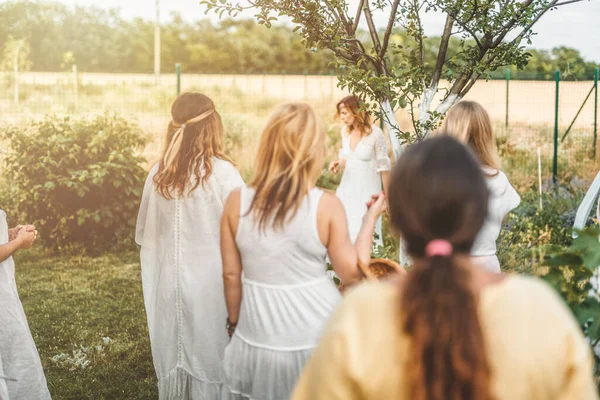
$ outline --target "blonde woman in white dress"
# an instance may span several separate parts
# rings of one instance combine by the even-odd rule
[[[37,232],[32,225],[20,225],[12,229],[8,229],[6,213],[0,209],[0,399],[5,400],[47,400],[51,398],[38,351],[35,345],[17,290],[15,278],[15,265],[12,256],[18,250],[30,248],[37,237]]]
[[[221,119],[211,99],[199,93],[185,93],[178,97],[172,108],[172,120],[168,129],[166,149],[160,162],[152,168],[145,186],[137,223],[136,242],[141,245],[142,280],[154,365],[158,376],[159,399],[216,399],[220,397],[222,382],[222,359],[228,340],[223,324],[227,317],[223,295],[222,270],[219,242],[219,227],[225,200],[231,191],[244,184],[240,175],[223,150],[223,128]]]
[[[365,265],[369,262],[374,224],[385,208],[384,196],[376,196],[368,212],[363,213],[363,226],[354,245],[350,240],[343,205],[335,196],[323,192],[315,187],[326,152],[326,132],[309,105],[292,103],[281,106],[274,111],[261,136],[254,175],[249,185],[233,192],[226,203],[221,226],[221,247],[228,318],[227,326],[232,339],[225,353],[225,375],[224,400],[279,400],[288,399],[307,359],[317,344],[322,329],[341,299],[340,293],[326,272],[325,256],[329,256],[334,269],[344,283],[352,284],[362,277],[357,265],[360,259]]]
[[[344,169],[342,178],[336,194],[343,204],[347,217],[350,236],[354,243],[360,230],[363,216],[366,210],[366,204],[372,196],[387,190],[391,165],[386,142],[383,132],[376,126],[371,123],[371,118],[368,112],[362,108],[357,96],[348,96],[340,101],[337,105],[337,117],[341,123],[342,147],[339,153],[339,159],[331,162],[329,169],[332,173],[337,174],[340,167]],[[375,231],[377,238],[376,243],[380,246],[383,242],[381,226],[381,219],[378,219]]]
[[[500,264],[496,254],[496,243],[506,216],[520,204],[520,196],[511,185],[506,175],[499,168],[499,157],[497,153],[494,133],[489,115],[481,104],[471,101],[462,101],[453,106],[446,116],[442,127],[437,133],[444,132],[466,145],[474,152],[481,164],[490,195],[488,203],[488,214],[471,250],[471,255],[475,264],[496,272],[501,272]]]

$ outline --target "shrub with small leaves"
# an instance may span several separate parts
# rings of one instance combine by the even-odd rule
[[[44,120],[26,125],[6,125],[0,128],[0,138],[9,146],[4,157],[4,175],[7,187],[2,197],[8,204],[3,204],[12,220],[36,224],[46,246],[55,250],[82,248],[91,253],[96,253],[132,243],[136,217],[146,173],[142,167],[144,159],[140,152],[148,140],[136,125],[114,114],[105,114],[90,119],[65,117],[47,116]]]
[[[585,228],[571,244],[568,248],[557,246],[552,246],[546,250],[545,264],[549,269],[544,276],[545,280],[552,284],[565,300],[575,315],[591,346],[594,354],[596,379],[600,387],[600,286],[598,280],[600,261],[600,230],[597,226]]]

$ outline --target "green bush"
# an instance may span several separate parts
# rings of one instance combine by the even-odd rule
[[[594,357],[596,381],[600,385],[600,273],[597,269],[600,265],[600,230],[597,226],[586,228],[579,233],[579,237],[573,241],[568,248],[561,246],[550,246],[546,249],[545,264],[549,268],[543,278],[554,286],[564,299],[577,319],[592,348]]]
[[[108,114],[88,119],[59,118],[54,116],[48,116],[42,121],[23,126],[5,125],[0,129],[0,138],[11,148],[4,156],[6,187],[4,196],[10,216],[24,222],[36,224],[45,245],[54,250],[82,248],[91,253],[98,253],[108,249],[131,244],[135,225],[137,212],[146,174],[141,166],[145,159],[139,153],[148,140],[137,126],[116,115]]]

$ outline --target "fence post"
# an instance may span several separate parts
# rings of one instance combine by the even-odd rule
[[[176,92],[177,96],[179,96],[181,92],[181,65],[182,64],[178,63],[176,65]]]
[[[555,86],[556,84],[555,93],[555,106],[554,141],[553,167],[553,182],[556,183],[557,181],[558,159],[558,148],[559,110],[559,94],[560,76],[560,72],[558,69],[555,73]]]
[[[506,108],[505,123],[505,127],[508,128],[509,122],[509,89],[511,76],[511,72],[510,68],[507,68],[506,71]]]
[[[594,160],[596,157],[597,139],[597,135],[598,101],[598,93],[599,69],[600,68],[596,67],[594,73],[594,94],[595,92],[594,100],[595,98],[594,105],[594,127],[593,136],[594,140],[593,147],[593,154]]]
[[[78,77],[77,66],[75,63],[72,67],[73,82],[74,98],[74,106],[75,110],[79,110],[78,86]]]

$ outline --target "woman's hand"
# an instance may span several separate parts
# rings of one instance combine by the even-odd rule
[[[375,221],[382,213],[386,211],[388,207],[385,195],[382,191],[380,194],[372,195],[371,200],[367,204],[367,211],[365,214],[364,219],[369,220]]]
[[[8,230],[9,238],[9,242],[12,241],[17,238],[19,232],[23,229],[24,229],[28,232],[35,232],[35,233],[37,237],[37,232],[34,225],[17,225],[17,226],[13,228]]]
[[[339,168],[345,168],[346,162],[346,160],[344,159],[340,159],[331,162],[329,167],[329,171],[335,175],[336,174],[339,172]]]
[[[336,175],[338,172],[338,168],[340,164],[341,163],[337,160],[330,162],[329,170],[332,174]]]
[[[33,244],[37,236],[37,231],[28,231],[25,227],[19,230],[15,239],[13,239],[17,241],[19,249],[26,249],[30,248]]]

